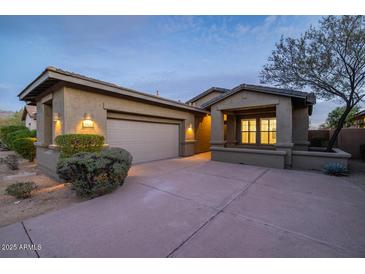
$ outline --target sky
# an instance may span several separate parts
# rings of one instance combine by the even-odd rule
[[[162,97],[184,101],[213,86],[232,88],[242,83],[259,84],[259,73],[281,36],[297,37],[311,25],[317,24],[319,17],[315,16],[0,16],[0,110],[18,110],[25,104],[17,99],[18,93],[48,66],[52,66],[144,92],[155,94],[157,89]],[[317,126],[325,120],[329,111],[336,107],[335,103],[318,101],[311,119],[312,126]]]

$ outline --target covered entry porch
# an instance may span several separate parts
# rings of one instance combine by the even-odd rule
[[[292,166],[292,150],[299,150],[304,151],[308,150],[309,105],[304,100],[276,94],[270,94],[245,90],[240,91],[216,102],[211,105],[211,117],[212,121],[211,134],[211,148],[213,160],[246,164],[265,166],[279,168],[286,168]]]
[[[291,151],[294,146],[292,138],[292,114],[284,111],[280,111],[280,106],[276,105],[262,105],[235,109],[224,109],[212,111],[212,139],[211,143],[212,159],[221,161],[266,166],[278,168],[283,168],[291,165]]]

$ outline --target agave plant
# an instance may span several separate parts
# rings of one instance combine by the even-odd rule
[[[327,163],[324,167],[324,172],[329,175],[338,176],[346,176],[348,175],[348,171],[347,169],[343,164],[339,163],[335,163],[331,162],[333,163]]]

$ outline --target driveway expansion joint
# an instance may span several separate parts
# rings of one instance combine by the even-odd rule
[[[189,236],[183,241],[166,256],[168,258],[170,257],[183,246],[199,232],[205,227],[219,215],[225,211],[223,210],[227,207],[235,200],[244,193],[247,192],[250,187],[255,183],[265,174],[270,170],[266,169],[250,183],[242,190],[232,199],[228,202],[217,212],[212,216],[198,228]]]
[[[23,221],[20,222],[25,232],[25,233],[27,236],[31,244],[31,245],[35,245],[34,244],[25,226]],[[36,249],[32,250],[34,251],[38,259],[39,257],[40,259],[40,256]]]
[[[167,191],[154,186],[149,185],[144,183],[138,182],[134,182],[136,183],[144,186],[148,188],[150,188],[156,191],[159,191],[177,198],[182,199],[187,201],[192,202],[198,205],[199,206],[205,207],[215,211],[220,210],[214,207],[210,206],[209,206],[203,203],[200,203],[193,199],[185,197],[186,196],[178,195],[178,194]]]
[[[245,219],[259,225],[263,225],[286,233],[295,235],[296,237],[303,238],[307,239],[331,248],[346,254],[352,255],[353,256],[359,252],[355,250],[353,250],[339,246],[333,244],[305,234],[291,230],[285,228],[271,223],[266,222],[263,220],[258,219],[253,217],[248,217],[248,216],[233,212],[229,212],[225,211],[223,213],[232,215],[240,218]]]

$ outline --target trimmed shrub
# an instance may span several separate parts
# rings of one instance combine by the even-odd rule
[[[18,182],[8,186],[6,189],[6,193],[9,195],[16,197],[18,199],[25,199],[31,197],[31,192],[37,187],[35,183],[33,182]]]
[[[123,184],[132,163],[132,155],[127,151],[120,148],[111,148],[109,149],[105,149],[100,152],[84,152],[78,153],[68,158],[60,159],[57,165],[57,174],[63,179],[70,182],[79,197],[88,198],[96,197],[114,191],[119,186]]]
[[[11,155],[6,156],[4,159],[5,164],[7,165],[9,169],[13,170],[17,170],[19,169],[18,165],[19,167],[18,157],[15,155],[13,154],[9,154]]]
[[[35,138],[37,137],[37,132],[34,128],[34,130],[31,130],[30,133],[30,137]]]
[[[35,143],[37,139],[36,138],[26,137],[28,138],[24,138],[16,139],[13,143],[13,147],[15,151],[16,152],[24,158],[32,162],[35,158],[36,154],[36,149],[34,145],[34,141]]]
[[[80,152],[99,152],[102,150],[104,142],[104,137],[99,135],[89,134],[67,134],[63,135],[56,136],[55,142],[60,149],[60,158],[67,158]]]
[[[27,138],[31,136],[31,134],[30,130],[26,128],[27,129],[22,129],[12,132],[7,135],[8,142],[7,146],[8,144],[9,149],[14,150],[14,142],[18,139],[23,138]]]
[[[346,167],[343,165],[339,163],[327,163],[324,167],[324,172],[329,175],[338,176],[344,176],[348,175],[348,171]]]
[[[16,131],[21,130],[28,130],[25,126],[21,125],[13,125],[9,126],[5,126],[0,128],[0,139],[1,139],[3,144],[9,148],[10,145],[13,140],[14,139],[9,139],[9,134],[10,134]]]
[[[365,144],[361,144],[360,147],[360,153],[362,160],[364,160],[365,162]]]

